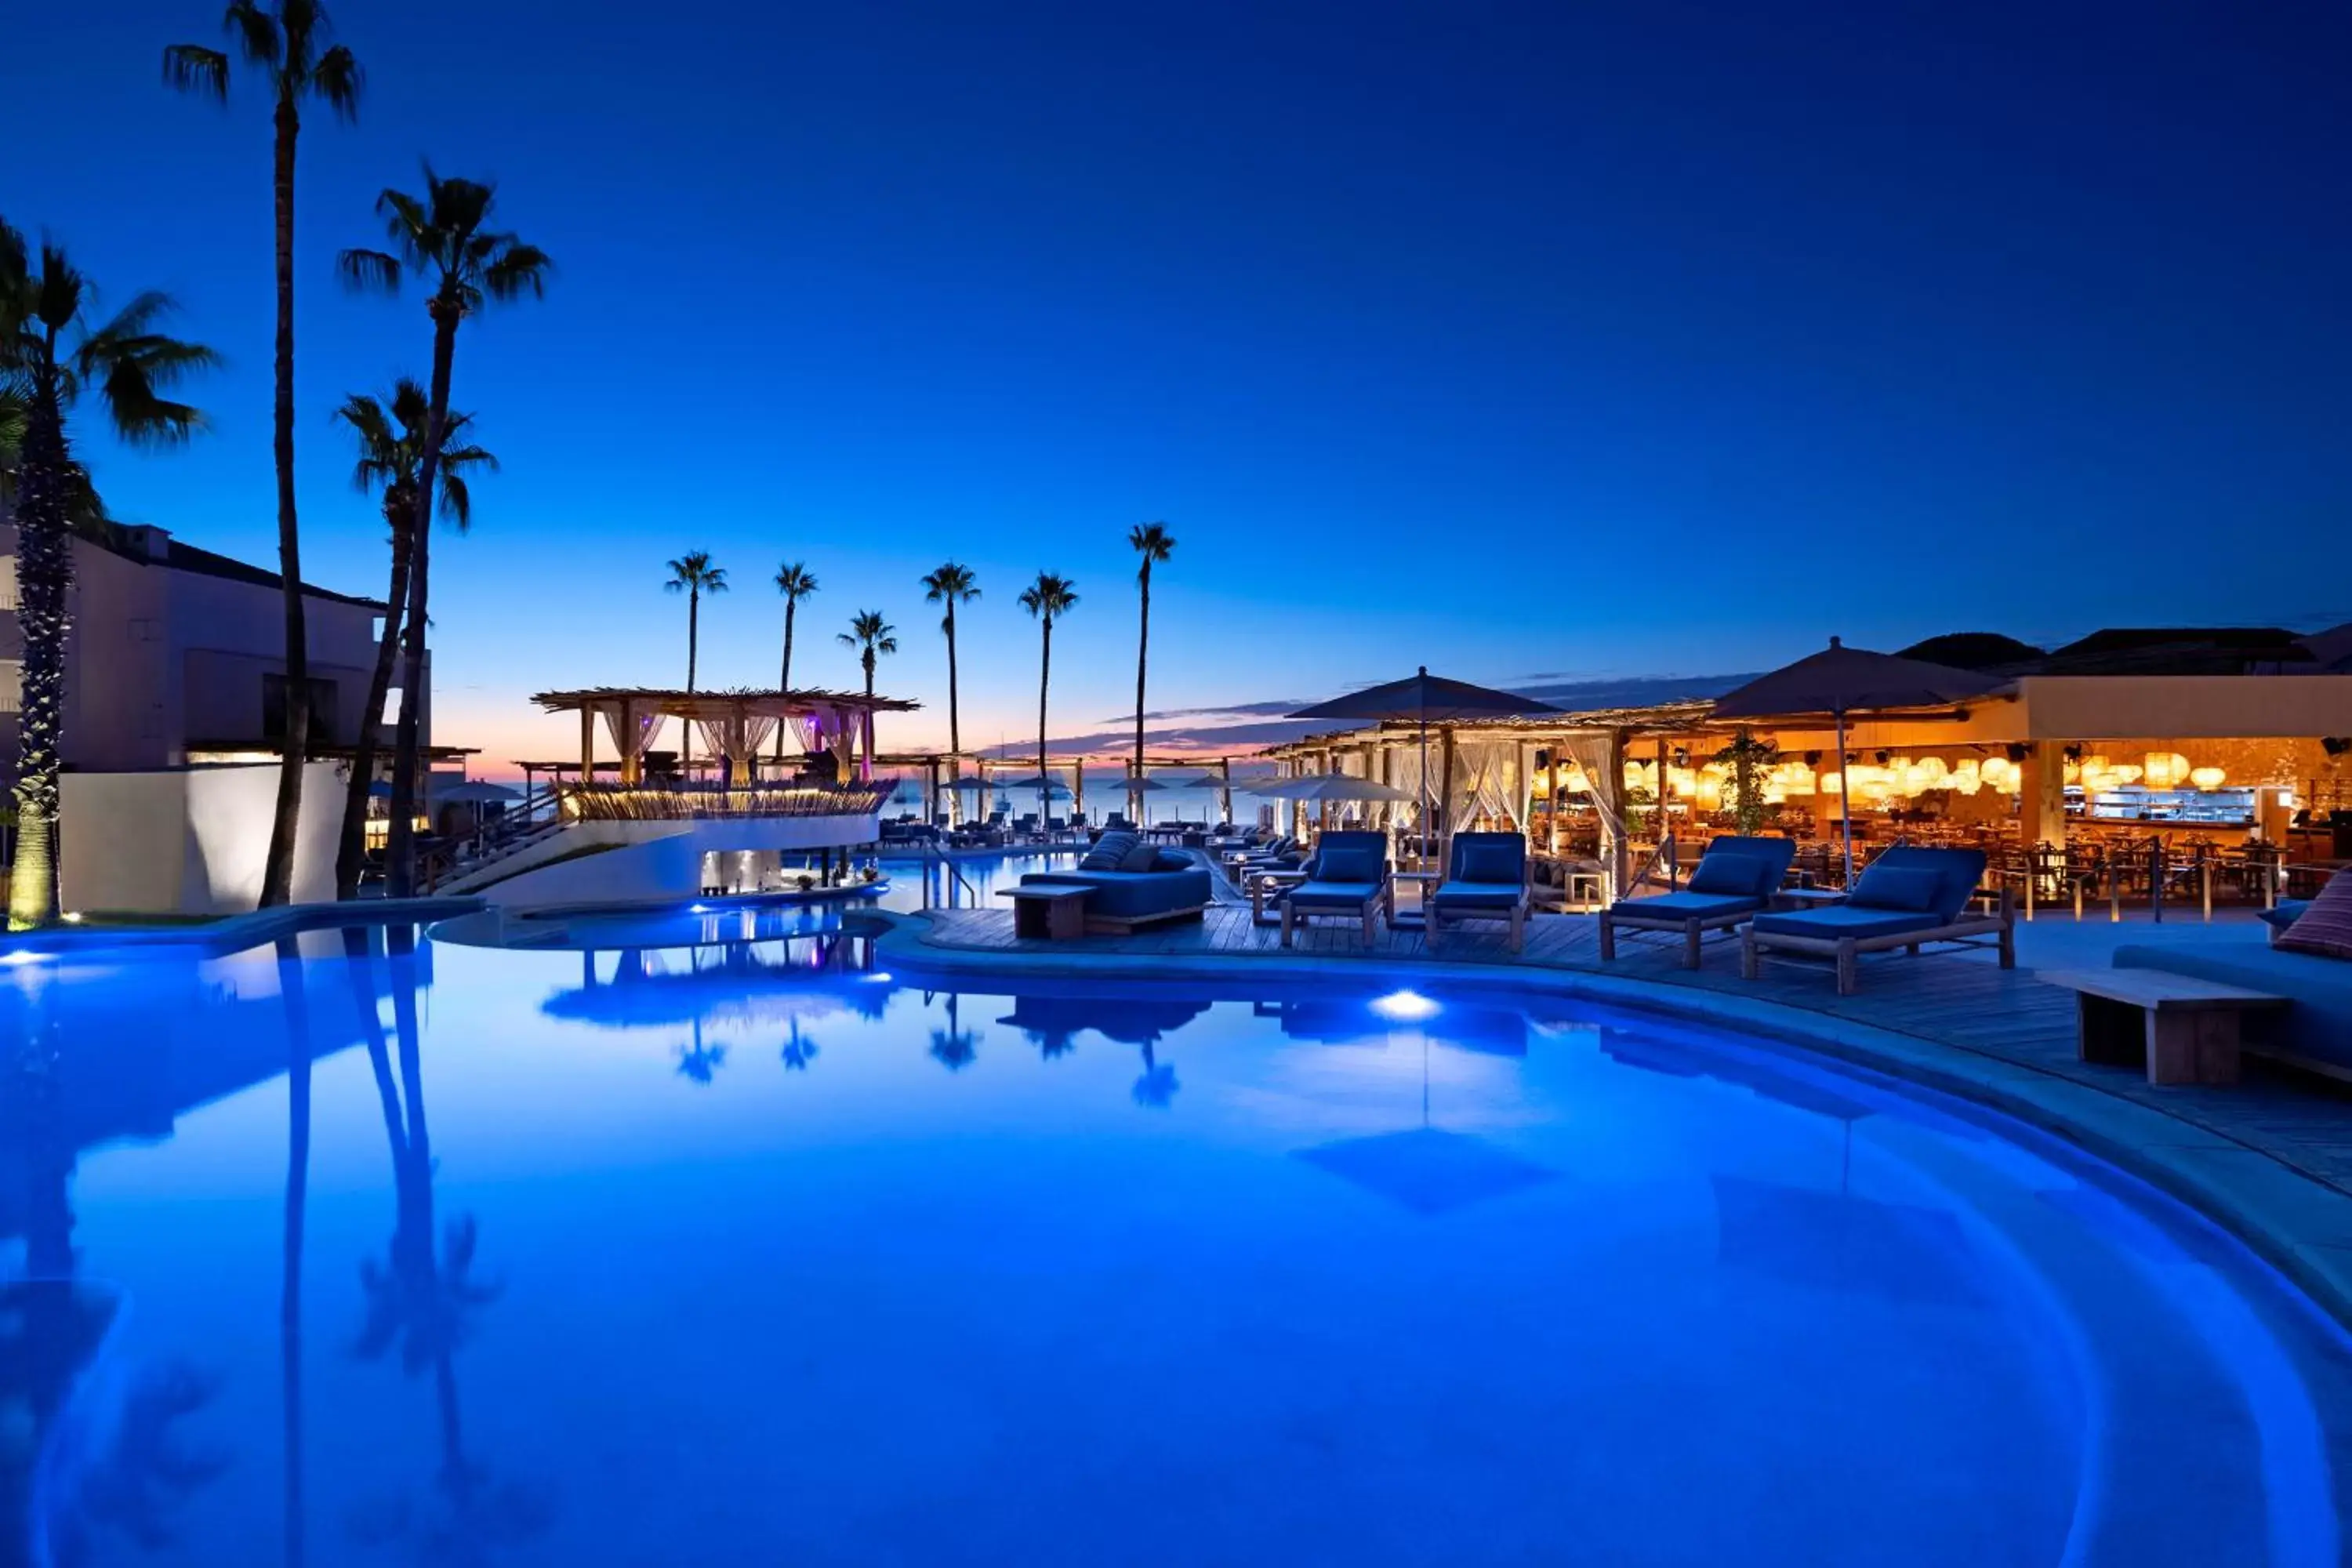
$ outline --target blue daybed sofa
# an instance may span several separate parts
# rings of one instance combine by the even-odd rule
[[[1021,886],[1078,886],[1092,889],[1084,910],[1085,931],[1092,934],[1120,933],[1143,926],[1202,917],[1212,900],[1211,873],[1181,851],[1145,846],[1134,832],[1106,832],[1071,870],[1025,873]]]
[[[2336,1078],[2352,1079],[2352,961],[2261,945],[2249,941],[2173,944],[2125,944],[2115,951],[2113,966],[2162,971],[2288,998],[2289,1007],[2267,1013],[2250,1011],[2243,1015],[2245,1048]]]

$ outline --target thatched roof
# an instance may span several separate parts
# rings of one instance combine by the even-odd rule
[[[531,700],[547,711],[574,711],[583,708],[605,709],[625,701],[675,716],[717,719],[740,711],[754,715],[782,716],[826,709],[879,712],[909,712],[921,707],[916,700],[822,689],[716,689],[691,692],[677,689],[610,686],[538,693]]]

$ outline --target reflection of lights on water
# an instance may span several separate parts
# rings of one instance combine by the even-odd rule
[[[1396,1022],[1414,1022],[1433,1016],[1440,1010],[1437,1003],[1411,990],[1400,990],[1374,999],[1370,1005],[1372,1011],[1382,1017]]]
[[[862,977],[866,984],[888,984],[893,980],[893,976],[889,972],[870,972]]]
[[[700,915],[711,912],[709,907],[700,903],[697,903],[689,906],[689,912]]]
[[[39,952],[31,950],[16,950],[0,955],[0,963],[13,966],[27,964],[38,962],[48,955]]]

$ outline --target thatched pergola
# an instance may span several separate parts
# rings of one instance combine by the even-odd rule
[[[698,730],[710,754],[725,759],[730,786],[749,787],[756,779],[761,752],[774,736],[773,762],[787,761],[786,735],[798,742],[797,756],[831,752],[841,777],[870,777],[875,752],[874,717],[878,712],[911,712],[921,706],[915,700],[821,689],[743,689],[701,691],[635,687],[599,687],[535,694],[532,700],[547,712],[578,712],[581,722],[583,780],[593,777],[596,727],[600,715],[620,759],[620,783],[630,787],[641,784],[642,759],[664,719],[677,719],[689,745]]]

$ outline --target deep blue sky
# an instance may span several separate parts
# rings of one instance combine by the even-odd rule
[[[301,486],[310,577],[378,592],[381,534],[328,410],[425,357],[422,305],[341,296],[333,251],[374,239],[373,193],[416,183],[416,160],[499,181],[505,218],[562,264],[551,297],[467,326],[457,387],[507,471],[480,488],[476,534],[437,552],[436,628],[446,738],[561,753],[520,700],[541,685],[682,679],[684,605],[658,591],[667,556],[707,547],[739,585],[705,614],[706,682],[772,681],[782,615],[767,578],[787,554],[818,571],[795,675],[849,683],[855,668],[829,635],[856,607],[880,606],[902,630],[886,688],[943,704],[944,658],[915,577],[949,554],[975,565],[988,592],[966,622],[967,744],[1034,728],[1035,636],[1013,597],[1041,565],[1075,575],[1084,601],[1057,640],[1056,730],[1087,728],[1131,706],[1135,606],[1127,525],[1164,517],[1181,543],[1155,595],[1155,709],[1320,696],[1418,663],[1489,680],[1750,668],[1807,651],[1830,631],[1884,647],[1958,626],[2058,637],[2106,623],[2352,619],[2343,552],[2352,494],[2352,22],[2342,5],[878,5],[644,6],[591,0],[341,5],[337,21],[372,75],[362,125],[307,128],[299,194]],[[0,213],[63,236],[112,294],[164,286],[234,366],[200,391],[216,428],[185,453],[134,458],[83,435],[115,510],[256,560],[271,551],[268,111],[245,85],[226,114],[160,86],[161,46],[212,34],[215,5],[110,0],[16,17],[0,85],[16,136]],[[943,713],[885,739],[930,741]]]

